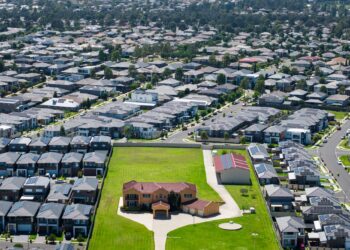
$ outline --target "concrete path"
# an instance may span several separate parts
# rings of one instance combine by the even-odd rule
[[[226,218],[237,217],[242,215],[242,212],[239,207],[225,187],[222,185],[218,184],[216,176],[216,174],[213,162],[212,154],[211,150],[203,150],[204,163],[205,167],[207,182],[219,195],[220,195],[221,199],[226,203],[220,207],[220,213],[226,217]]]
[[[216,216],[205,218],[195,216],[185,213],[171,214],[171,218],[163,220],[153,219],[153,214],[146,212],[142,213],[138,212],[133,213],[131,212],[124,212],[120,209],[123,205],[123,200],[121,196],[118,206],[118,215],[122,216],[136,222],[144,225],[148,229],[154,232],[155,250],[165,250],[166,241],[168,233],[174,230],[188,225],[201,223],[216,220],[231,218],[241,216],[242,213],[238,206],[224,186],[217,184],[216,175],[212,160],[211,150],[204,150],[203,152],[205,169],[207,178],[207,182],[220,196],[225,203],[220,208],[220,214]]]

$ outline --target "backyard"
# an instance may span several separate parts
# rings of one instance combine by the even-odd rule
[[[257,214],[245,215],[242,217],[233,219],[234,222],[241,224],[244,227],[238,231],[224,231],[218,227],[218,224],[231,220],[216,221],[189,226],[175,230],[169,234],[167,245],[167,250],[194,249],[238,249],[242,250],[249,249],[279,249],[279,247],[268,212],[265,206],[263,198],[259,189],[260,188],[253,171],[251,163],[249,162],[251,169],[251,175],[252,185],[226,185],[227,189],[238,204],[242,209],[246,209],[250,207],[254,207]],[[233,152],[244,155],[249,159],[245,150],[236,150]],[[222,154],[222,150],[217,153]],[[210,244],[214,242],[216,244]]]
[[[131,180],[144,181],[175,182],[190,182],[197,185],[199,197],[208,200],[220,201],[218,194],[207,185],[203,162],[202,151],[198,149],[149,148],[141,148],[119,147],[114,149],[104,186],[100,203],[97,211],[95,224],[89,248],[94,250],[122,249],[134,250],[139,249],[154,249],[153,232],[147,230],[144,226],[117,215],[117,208],[119,199],[122,195],[122,187],[123,183]]]

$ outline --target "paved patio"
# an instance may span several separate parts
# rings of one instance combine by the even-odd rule
[[[215,220],[231,218],[241,216],[242,213],[238,206],[224,186],[217,183],[215,170],[213,164],[211,152],[210,150],[203,150],[204,163],[205,167],[207,182],[220,196],[225,203],[224,205],[220,206],[220,214],[209,218],[204,218],[184,213],[178,213],[176,214],[172,213],[170,219],[160,220],[154,219],[152,213],[144,212],[124,212],[120,209],[123,205],[123,200],[121,196],[118,206],[118,215],[122,216],[136,222],[144,225],[148,229],[154,232],[155,250],[165,250],[167,235],[170,231],[192,224],[196,224]]]

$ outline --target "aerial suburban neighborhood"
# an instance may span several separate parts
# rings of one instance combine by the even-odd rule
[[[0,0],[0,249],[67,250],[89,249],[96,250],[178,250],[241,249],[350,250],[350,1],[308,0],[134,0]]]

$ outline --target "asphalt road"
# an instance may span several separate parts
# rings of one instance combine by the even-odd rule
[[[344,193],[337,196],[342,198],[348,202],[350,202],[350,176],[348,172],[344,168],[342,165],[337,163],[339,156],[347,153],[336,148],[339,143],[340,143],[341,139],[346,133],[347,129],[350,129],[350,121],[348,120],[342,125],[342,129],[337,131],[331,135],[328,139],[327,143],[324,143],[318,150],[318,154],[324,162],[327,168],[330,172],[335,178],[342,189]]]
[[[187,138],[189,133],[195,131],[203,122],[208,125],[208,124],[212,123],[216,119],[223,116],[224,112],[226,116],[227,117],[236,113],[237,113],[241,110],[243,106],[241,102],[240,103],[231,105],[229,107],[225,107],[219,110],[221,111],[206,120],[200,120],[200,122],[195,124],[194,126],[187,126],[188,128],[187,130],[183,131],[180,130],[174,133],[164,140],[161,142],[172,143],[184,143],[184,139],[186,139]]]

